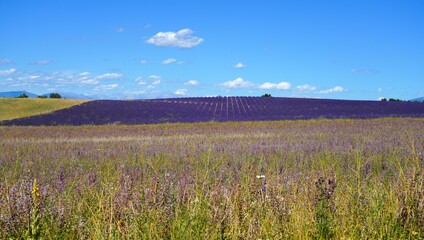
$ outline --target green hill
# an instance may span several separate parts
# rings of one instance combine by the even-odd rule
[[[0,121],[31,116],[51,112],[57,110],[66,108],[86,102],[87,100],[61,99],[38,99],[28,98],[24,99],[12,98],[0,98]]]

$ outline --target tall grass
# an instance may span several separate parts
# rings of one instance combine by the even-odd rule
[[[424,239],[424,119],[376,119],[371,120],[321,120],[227,123],[171,124],[140,126],[25,127],[0,127],[0,238],[91,239]]]
[[[80,104],[87,100],[60,99],[49,99],[27,98],[0,98],[0,121],[32,116],[46,113]]]

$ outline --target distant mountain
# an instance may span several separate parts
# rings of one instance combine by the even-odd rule
[[[30,92],[24,91],[9,91],[5,92],[0,92],[0,98],[12,98],[17,97],[23,94],[25,94],[29,96],[30,98],[34,98],[38,96],[39,95]]]
[[[424,97],[420,97],[420,98],[411,99],[410,101],[416,101],[423,102],[424,101]]]
[[[14,98],[24,94],[28,95],[31,98],[35,98],[39,96],[44,96],[49,97],[50,95],[50,93],[48,93],[40,95],[26,91],[8,91],[4,92],[0,92],[0,98]],[[83,94],[78,94],[71,92],[56,92],[54,93],[58,93],[63,97],[61,98],[72,99],[79,99],[92,100],[93,98]]]

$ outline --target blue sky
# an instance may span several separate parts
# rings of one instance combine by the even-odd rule
[[[128,99],[169,97],[226,96],[259,96],[265,93],[283,97],[302,97],[375,100],[381,97],[407,99],[424,96],[424,1],[419,0],[403,1],[280,1],[276,0],[260,1],[183,1],[104,1],[0,0],[0,91],[25,90],[40,94],[51,92],[72,92],[101,98]]]

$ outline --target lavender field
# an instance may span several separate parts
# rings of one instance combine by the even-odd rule
[[[53,126],[26,127],[14,126],[0,128],[0,239],[257,239],[424,239],[424,118],[385,118],[363,120],[358,119],[240,122],[173,123],[149,125]]]
[[[424,103],[416,102],[391,102],[344,100],[316,99],[294,98],[264,97],[202,97],[198,98],[180,98],[124,101],[101,100],[88,102],[69,108],[47,114],[1,122],[0,125],[55,125],[116,124],[138,124],[186,122],[203,122],[214,121],[218,122],[233,121],[253,121],[299,119],[333,118],[358,118],[363,119],[368,118],[391,117],[397,116],[402,117],[424,117]]]

